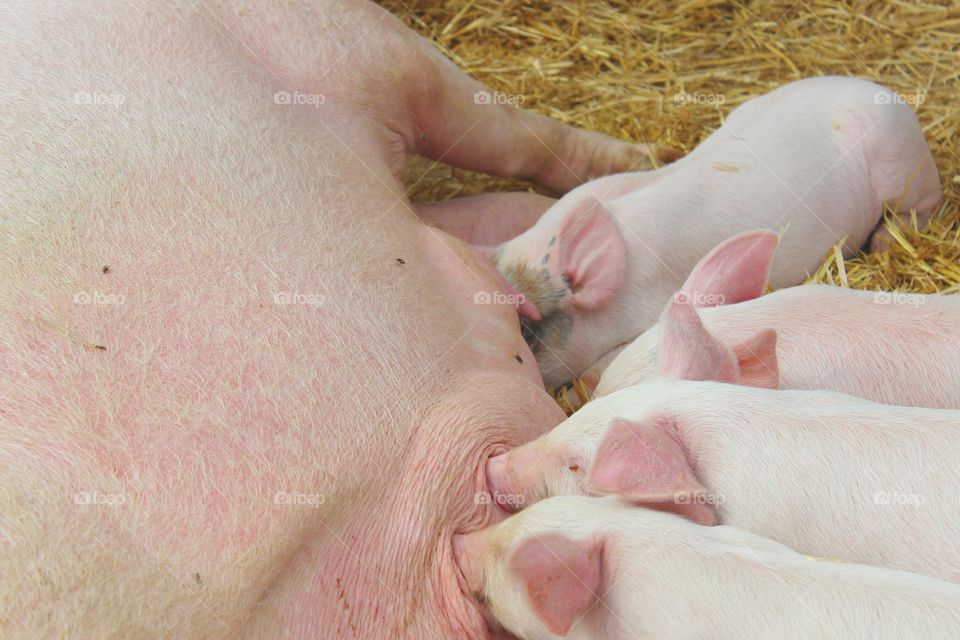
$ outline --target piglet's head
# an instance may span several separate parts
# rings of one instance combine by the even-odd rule
[[[540,320],[529,318],[523,322],[524,335],[537,359],[547,385],[552,386],[566,381],[588,366],[601,354],[590,352],[591,344],[577,320],[585,315],[600,311],[609,305],[623,285],[627,264],[627,250],[619,228],[606,207],[594,197],[577,192],[558,202],[534,227],[500,247],[493,258],[508,281],[539,310]]]
[[[576,426],[565,422],[553,431],[543,435],[535,440],[488,459],[486,469],[488,490],[493,500],[505,511],[516,512],[549,496],[581,494],[585,491],[589,438],[576,439],[578,434]]]
[[[701,261],[688,283],[695,295],[675,296],[660,317],[656,364],[657,376],[690,380],[708,380],[770,388],[779,387],[779,375],[776,351],[777,333],[771,329],[762,330],[742,343],[727,346],[710,334],[703,325],[692,299],[709,291],[723,291],[737,299],[754,297],[761,293],[766,280],[766,267],[776,243],[773,234],[756,233],[737,237],[719,247]],[[591,465],[588,484],[590,492],[596,494],[618,494],[644,506],[676,513],[702,524],[714,524],[716,513],[695,473],[683,444],[674,417],[651,415],[637,423],[615,417],[609,424]],[[750,268],[754,280],[736,278],[739,269],[753,259],[765,269]]]
[[[576,539],[557,531],[526,532],[521,523],[511,522],[518,516],[489,529],[454,538],[455,555],[469,589],[488,609],[488,624],[495,629],[501,626],[520,637],[543,638],[566,635],[593,606],[601,593],[603,540],[599,538]]]

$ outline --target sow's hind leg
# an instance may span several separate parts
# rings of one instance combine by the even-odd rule
[[[469,77],[423,38],[408,32],[414,54],[408,57],[400,91],[405,93],[408,121],[400,125],[408,150],[452,165],[498,176],[527,178],[558,191],[566,191],[588,180],[602,175],[653,168],[676,159],[680,153],[670,148],[624,142],[603,134],[580,130],[518,107],[523,97],[496,93]]]

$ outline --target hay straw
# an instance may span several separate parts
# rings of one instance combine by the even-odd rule
[[[877,81],[905,96],[918,114],[940,172],[945,198],[934,219],[924,230],[909,221],[904,225],[885,223],[895,241],[889,250],[844,260],[837,249],[828,252],[821,267],[806,281],[858,288],[930,293],[960,292],[960,160],[955,149],[960,122],[960,4],[900,0],[856,2],[720,2],[716,0],[690,0],[668,3],[650,0],[529,2],[516,0],[417,0],[384,4],[415,30],[428,38],[470,74],[501,93],[523,96],[523,106],[570,124],[640,142],[656,142],[689,151],[721,124],[725,114],[742,102],[792,80],[814,75],[854,75]],[[416,201],[435,200],[489,191],[539,189],[523,181],[498,179],[440,165],[425,174],[411,194]],[[684,103],[674,100],[682,92],[705,99]],[[417,180],[429,163],[414,163],[412,180]]]

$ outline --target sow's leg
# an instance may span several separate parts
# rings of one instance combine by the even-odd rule
[[[675,160],[679,152],[668,148],[624,142],[603,134],[581,130],[558,122],[550,118],[490,99],[492,92],[481,83],[469,77],[426,41],[407,30],[397,23],[419,53],[420,59],[410,65],[406,85],[406,99],[413,126],[404,132],[408,148],[429,158],[492,175],[527,178],[558,191],[566,191],[593,178],[609,174],[648,169]]]

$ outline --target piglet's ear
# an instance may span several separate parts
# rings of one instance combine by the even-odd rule
[[[695,476],[683,447],[671,433],[670,421],[663,419],[655,419],[642,425],[618,418],[612,421],[598,451],[590,472],[589,485],[591,490],[603,494],[613,493],[637,500],[659,502],[681,498],[689,498],[703,493],[704,489]]]
[[[573,292],[573,302],[576,307],[589,310],[602,308],[610,302],[623,283],[626,270],[626,247],[621,234],[611,215],[600,201],[593,197],[589,196],[583,198],[565,217],[559,229],[557,238],[560,264]]]
[[[699,261],[685,282],[682,291],[688,294],[695,306],[714,306],[736,303],[756,298],[763,294],[768,279],[771,261],[778,244],[778,237],[773,231],[752,231],[735,236],[721,243]]]
[[[658,371],[660,375],[688,380],[709,380],[774,389],[779,388],[779,377],[777,353],[777,335],[774,329],[764,329],[742,343],[729,348],[709,333],[703,325],[696,310],[687,300],[681,301],[675,298],[668,306],[660,319],[661,331],[657,354]]]
[[[657,364],[660,375],[688,380],[713,380],[735,384],[739,378],[738,364],[735,354],[716,339],[705,329],[695,308],[688,300],[681,301],[676,298],[669,303],[660,320],[660,336],[657,354]]]
[[[533,609],[538,617],[552,633],[562,636],[567,634],[579,616],[585,613],[599,596],[601,584],[602,540],[573,540],[559,533],[549,533],[528,538],[517,545],[508,558],[508,568],[522,580]]]
[[[770,329],[764,329],[746,341],[734,347],[739,369],[739,384],[750,386],[774,389],[779,388],[779,380],[778,361],[776,352],[777,340],[776,330]]]
[[[714,509],[700,500],[706,490],[697,479],[687,457],[686,451],[675,435],[673,424],[669,419],[655,419],[643,424],[634,423],[621,419],[614,419],[600,446],[590,472],[589,485],[591,491],[598,494],[618,494],[649,508],[676,513],[701,524],[712,525],[715,521]]]

